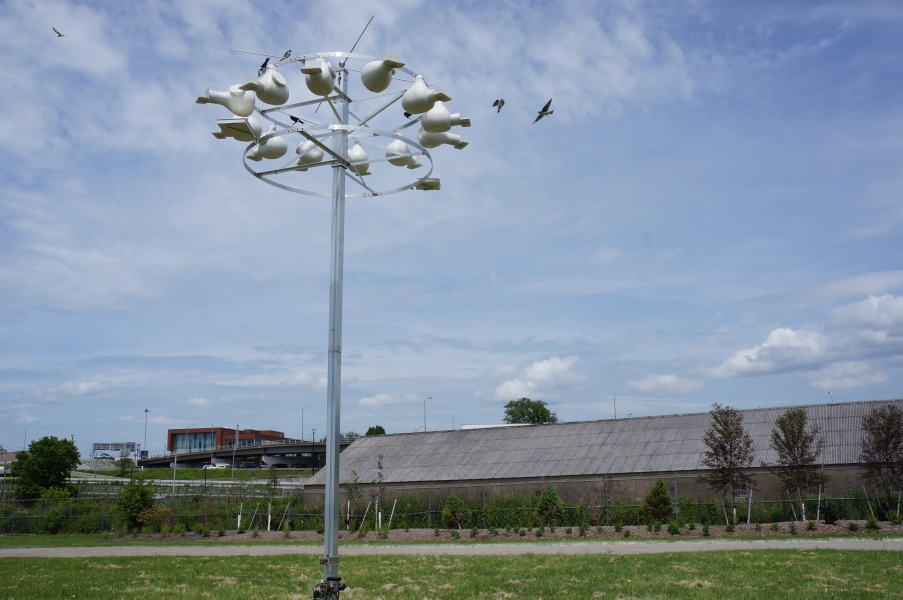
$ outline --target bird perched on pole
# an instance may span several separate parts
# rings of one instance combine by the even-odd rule
[[[289,115],[289,116],[293,123],[298,124],[303,124],[303,121],[297,117],[293,115]]]
[[[505,103],[504,99],[496,99],[492,106],[497,108],[497,113],[499,113]]]
[[[258,70],[258,76],[260,76],[266,71],[269,59],[269,57],[267,57]]]
[[[534,124],[544,117],[553,114],[554,111],[549,110],[550,106],[552,102],[552,99],[550,99],[539,113],[533,123]]]
[[[66,35],[61,33],[54,27],[52,27],[53,31],[57,34],[58,37],[63,37]]]

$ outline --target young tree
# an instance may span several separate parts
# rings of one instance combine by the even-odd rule
[[[113,461],[114,466],[116,466],[118,470],[118,475],[123,478],[129,470],[135,466],[133,459],[129,455],[128,449],[121,450],[119,460]]]
[[[744,428],[742,415],[738,410],[715,402],[711,411],[712,423],[703,436],[703,442],[706,447],[702,464],[710,470],[709,474],[701,475],[696,479],[730,499],[732,508],[735,504],[735,490],[747,485],[752,488],[752,476],[748,471],[754,459],[754,446],[752,438]]]
[[[805,493],[811,487],[822,483],[823,477],[816,463],[824,447],[824,439],[817,424],[809,427],[806,410],[802,408],[791,408],[778,417],[772,430],[770,446],[777,455],[777,460],[773,465],[762,462],[762,466],[767,468],[780,479],[785,489],[791,492],[795,491],[799,494]]]
[[[884,405],[873,409],[862,420],[861,462],[865,463],[866,468],[864,479],[870,485],[886,493],[893,487],[903,487],[903,410],[893,405]]]
[[[21,499],[34,499],[39,498],[42,490],[50,488],[65,488],[70,472],[80,463],[80,455],[74,443],[64,438],[60,439],[53,436],[48,436],[31,442],[27,452],[16,452],[16,461],[12,465],[11,473],[18,478],[16,484],[17,496]]]
[[[667,521],[673,514],[674,508],[673,499],[663,480],[659,478],[650,491],[645,497],[643,501],[643,509],[645,514],[649,517],[651,521]]]
[[[372,435],[383,435],[386,433],[384,428],[380,425],[376,425],[368,428],[368,429],[365,435],[369,436]]]
[[[509,401],[505,406],[505,413],[504,422],[512,424],[533,424],[556,423],[558,420],[557,415],[549,410],[545,402],[541,400],[532,400],[528,398],[519,398],[521,399]]]
[[[466,505],[461,499],[454,495],[449,495],[442,511],[442,521],[445,526],[449,528],[456,527],[460,530],[463,525],[469,521],[471,515],[470,511]]]
[[[554,525],[558,523],[563,519],[564,513],[564,504],[559,498],[554,488],[550,484],[542,492],[535,510],[538,517],[545,525]]]
[[[139,517],[143,511],[154,506],[154,488],[142,478],[138,477],[131,480],[117,497],[115,508],[115,512],[120,521],[124,523],[129,528],[137,527]]]

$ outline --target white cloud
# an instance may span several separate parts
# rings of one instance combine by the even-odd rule
[[[394,394],[380,393],[369,397],[361,398],[358,402],[358,406],[375,407],[397,406],[401,405],[414,404],[422,401],[421,396],[411,393]]]
[[[110,387],[97,381],[82,381],[80,382],[68,382],[61,385],[55,389],[59,394],[69,396],[96,396]]]
[[[510,399],[524,397],[540,391],[551,391],[558,385],[582,381],[586,377],[573,371],[574,366],[579,362],[579,356],[569,356],[564,358],[554,357],[541,361],[537,361],[522,371],[518,377],[506,381],[496,388],[494,395],[497,399]]]
[[[327,385],[327,377],[322,375],[316,375],[305,371],[301,371],[287,380],[283,381],[280,385],[292,387],[310,387],[316,389],[325,389]],[[343,381],[349,381],[343,377]]]
[[[704,382],[688,378],[683,378],[670,374],[665,374],[655,375],[651,374],[640,380],[632,380],[628,381],[628,385],[635,390],[640,392],[652,394],[684,394],[699,391],[705,388]]]
[[[204,408],[208,407],[212,405],[212,401],[210,399],[199,397],[193,397],[188,400],[187,403],[190,406],[200,408]]]
[[[873,295],[867,299],[835,308],[832,312],[833,316],[828,326],[839,328],[844,327],[852,327],[877,331],[903,333],[903,296],[897,297],[890,295],[877,296]]]
[[[6,406],[0,405],[0,422],[21,424],[30,423],[37,419],[21,410],[28,405],[14,405]]]
[[[817,366],[825,361],[827,340],[823,334],[809,330],[794,330],[787,328],[778,328],[771,332],[765,342],[748,349],[740,350],[717,367],[703,370],[707,376],[717,378],[728,378],[744,376],[755,376],[792,371],[807,366]]]
[[[810,384],[816,388],[826,390],[851,388],[879,384],[888,380],[888,376],[881,372],[872,372],[869,365],[863,362],[847,361],[833,364],[821,370],[810,374]]]

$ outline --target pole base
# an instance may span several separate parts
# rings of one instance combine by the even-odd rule
[[[318,583],[313,588],[313,596],[314,600],[320,599],[329,600],[338,600],[340,596],[340,592],[346,589],[346,585],[341,583],[341,578],[337,577],[328,577]]]

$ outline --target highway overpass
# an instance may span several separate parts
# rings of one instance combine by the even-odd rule
[[[236,447],[220,447],[215,449],[195,452],[179,452],[177,459],[178,467],[199,467],[210,464],[225,464],[232,465],[234,459],[236,467],[244,463],[253,463],[257,466],[269,466],[301,468],[319,467],[325,463],[326,442],[296,441],[289,442],[273,441],[264,441],[257,445],[240,445]],[[164,454],[139,460],[138,465],[146,468],[159,467],[172,467],[175,459],[173,454]],[[341,452],[353,443],[353,441],[342,438],[339,443]]]

